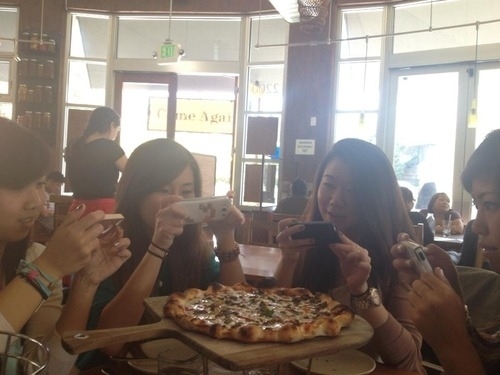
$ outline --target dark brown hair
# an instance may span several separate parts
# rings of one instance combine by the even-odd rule
[[[358,220],[356,233],[352,240],[368,250],[372,261],[372,271],[370,282],[383,288],[387,288],[396,275],[392,265],[391,246],[397,242],[397,235],[403,231],[414,237],[413,228],[406,209],[394,171],[390,162],[381,149],[370,143],[357,139],[344,139],[334,144],[330,151],[325,155],[317,169],[312,194],[306,212],[306,219],[312,221],[323,221],[318,204],[318,192],[324,172],[328,164],[337,158],[343,161],[349,168],[352,176],[352,187],[355,198],[354,215]],[[336,280],[340,275],[340,270],[337,258],[329,251],[322,249],[316,249],[307,252],[302,269],[298,266],[295,280],[296,284],[317,290],[326,291],[334,286]]]
[[[117,189],[117,211],[123,214],[125,218],[122,226],[126,237],[130,238],[132,257],[116,273],[121,286],[133,272],[146,252],[151,240],[150,233],[141,219],[140,210],[141,202],[150,194],[160,190],[175,179],[188,167],[193,171],[195,196],[201,196],[201,175],[199,167],[192,154],[180,144],[170,139],[156,139],[144,143],[135,149],[130,156]],[[202,269],[210,254],[210,249],[200,225],[189,225],[184,228],[183,234],[175,239],[165,263],[169,270],[169,275],[173,291],[181,291],[190,287],[201,287]]]
[[[0,187],[7,189],[15,190],[23,188],[34,182],[43,176],[47,172],[50,159],[50,150],[47,144],[38,136],[30,130],[22,127],[14,122],[8,119],[0,117]],[[14,278],[16,269],[20,259],[25,258],[27,247],[32,243],[28,235],[27,237],[19,241],[7,243],[1,261],[0,269],[1,275],[1,285],[4,285]]]
[[[82,146],[91,134],[98,132],[99,133],[104,133],[108,131],[110,125],[114,122],[114,127],[121,126],[120,117],[118,113],[114,109],[107,107],[98,107],[92,111],[87,125],[83,132],[82,136],[73,141],[68,147],[64,156],[66,160],[70,160],[72,156],[80,151]]]

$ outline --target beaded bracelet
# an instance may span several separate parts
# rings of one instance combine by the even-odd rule
[[[229,263],[237,259],[240,254],[239,244],[235,242],[235,245],[231,250],[227,251],[221,251],[217,248],[214,249],[214,253],[218,258],[220,263]]]

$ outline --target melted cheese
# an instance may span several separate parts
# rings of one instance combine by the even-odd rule
[[[294,297],[283,295],[260,293],[262,292],[249,293],[244,291],[226,290],[225,292],[193,299],[188,301],[185,307],[187,313],[209,325],[219,325],[230,328],[238,327],[250,324],[259,326],[264,329],[277,329],[288,324],[296,325],[310,323],[322,315],[329,316],[330,312],[325,303],[316,296],[300,296]]]

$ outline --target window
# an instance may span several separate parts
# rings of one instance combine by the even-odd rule
[[[19,12],[17,8],[0,7],[0,18],[3,22],[0,22],[0,116],[12,119],[13,115],[14,90],[12,88],[12,82],[15,82],[15,64],[17,56],[17,45],[13,42],[17,36]]]
[[[340,60],[338,67],[336,110],[335,115],[334,141],[350,137],[360,138],[376,144],[378,114],[380,97],[379,92],[380,64],[382,49],[381,38],[362,38],[368,35],[380,35],[382,31],[384,13],[382,8],[371,8],[373,9],[347,10],[342,12],[342,39],[351,39],[341,43]]]
[[[248,63],[246,103],[244,113],[244,134],[242,147],[241,188],[242,193],[241,204],[250,207],[274,207],[279,199],[280,153],[284,84],[286,50],[284,46],[288,39],[288,25],[283,19],[274,17],[257,17],[251,19],[250,30],[250,47]],[[256,127],[260,129],[257,136],[255,131]]]
[[[171,20],[167,17],[162,18],[154,17],[124,17],[119,17],[118,36],[118,45],[117,58],[152,58],[154,52],[168,39],[180,44],[185,53],[182,60],[227,61],[239,61],[239,49],[241,18],[226,18],[222,19],[216,18],[209,19],[193,18],[172,18]]]

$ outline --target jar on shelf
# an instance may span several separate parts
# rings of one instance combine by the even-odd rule
[[[33,117],[32,111],[25,111],[25,113],[23,121],[24,126],[30,128],[32,127],[32,123]]]
[[[30,50],[30,43],[27,42],[31,40],[30,32],[23,32],[21,36],[21,40],[19,45],[21,50],[27,52]]]
[[[41,127],[42,117],[42,113],[37,111],[33,113],[32,123],[32,127],[35,129],[40,129]]]
[[[42,101],[42,97],[43,87],[40,85],[36,85],[34,89],[34,94],[33,101],[36,103],[41,103]]]
[[[51,126],[51,113],[49,112],[44,112],[42,113],[41,124],[41,128],[44,129],[50,130]]]
[[[21,102],[27,102],[28,88],[26,84],[19,84],[18,89],[18,101]]]
[[[45,67],[43,63],[38,63],[37,66],[36,77],[41,78],[43,78],[45,74]]]
[[[19,63],[19,76],[23,77],[27,77],[28,75],[28,59],[24,58],[23,57]]]
[[[44,73],[44,77],[47,78],[53,79],[54,77],[54,61],[52,60],[46,60],[45,65]]]
[[[38,51],[39,45],[39,34],[37,33],[32,33],[30,39],[31,41],[30,46],[30,50],[33,51]]]
[[[43,89],[43,101],[46,103],[51,104],[53,101],[53,90],[52,86],[44,86]]]
[[[27,94],[27,100],[25,100],[29,103],[32,103],[34,100],[34,90],[32,89],[28,89]]]
[[[48,52],[53,53],[55,53],[56,49],[56,43],[54,39],[49,39],[47,48]]]
[[[28,76],[31,77],[36,77],[37,73],[37,71],[38,63],[36,59],[30,59],[28,63]]]

